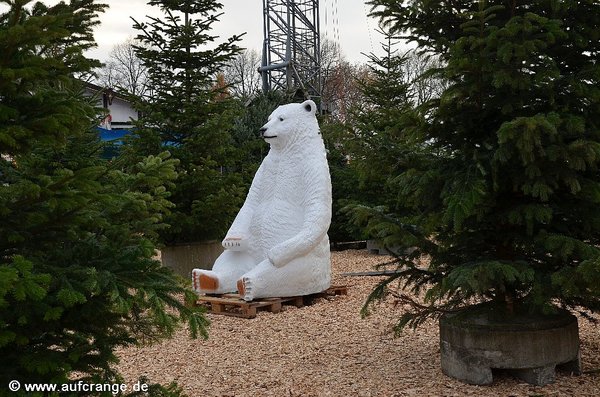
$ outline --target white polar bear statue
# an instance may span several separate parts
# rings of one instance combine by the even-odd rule
[[[332,189],[325,149],[315,114],[317,105],[309,100],[300,104],[296,103],[280,106],[270,116],[267,123],[260,130],[263,137],[270,145],[270,150],[255,175],[245,202],[240,210],[223,241],[225,251],[217,258],[211,271],[199,269],[192,270],[193,287],[199,294],[217,294],[238,291],[243,300],[250,301],[257,298],[298,296],[321,292],[330,287],[331,273],[329,240],[327,233],[331,220]]]

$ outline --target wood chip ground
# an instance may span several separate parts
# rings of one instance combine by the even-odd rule
[[[403,308],[387,301],[377,306],[369,317],[362,319],[359,312],[368,294],[382,277],[343,277],[340,273],[372,271],[376,265],[386,261],[389,257],[372,255],[364,251],[332,252],[333,284],[348,286],[348,294],[318,299],[312,305],[299,308],[285,305],[280,313],[260,312],[254,320],[208,314],[211,323],[208,340],[191,339],[183,328],[170,340],[148,347],[130,348],[119,351],[120,363],[118,367],[130,385],[145,375],[153,382],[168,383],[175,381],[192,397],[229,396],[518,396],[600,396],[600,327],[580,318],[581,356],[584,374],[580,376],[558,373],[556,383],[542,387],[530,386],[506,374],[496,374],[492,386],[474,386],[461,383],[442,374],[440,367],[438,330],[436,322],[430,322],[414,331],[408,330],[398,337],[394,337],[392,328]]]

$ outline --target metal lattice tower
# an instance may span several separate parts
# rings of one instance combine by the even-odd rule
[[[264,41],[262,65],[259,69],[262,75],[263,87],[264,92],[278,89],[290,92],[301,90],[306,97],[319,101],[321,94],[320,54],[319,9],[319,0],[263,0],[264,12]]]

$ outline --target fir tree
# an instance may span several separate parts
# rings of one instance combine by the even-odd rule
[[[332,217],[328,235],[331,242],[334,247],[339,243],[356,241],[364,238],[361,230],[352,223],[350,217],[343,209],[353,203],[369,201],[364,198],[369,194],[360,185],[360,180],[356,169],[348,159],[347,150],[343,144],[347,129],[345,125],[328,117],[320,119],[320,126],[325,143],[332,186]]]
[[[398,262],[401,266],[398,274],[378,287],[370,298],[381,297],[395,278],[416,290],[425,289],[425,305],[395,293],[415,309],[400,319],[399,328],[407,324],[417,325],[429,316],[479,301],[500,301],[509,311],[517,306],[540,312],[552,310],[551,301],[572,309],[579,307],[593,311],[600,308],[600,213],[597,209],[600,199],[600,5],[597,1],[488,1],[456,2],[371,0],[375,13],[393,33],[402,34],[419,45],[420,51],[439,56],[446,66],[439,70],[450,84],[440,97],[420,107],[423,122],[409,124],[407,139],[413,140],[412,151],[396,158],[410,167],[390,177],[396,186],[398,211],[388,212],[363,209],[355,214],[358,220],[379,232],[384,241],[402,242]],[[431,258],[428,268],[418,268],[413,264],[422,254]],[[409,255],[402,249],[416,247]]]
[[[39,3],[27,8],[27,1],[11,1],[9,10],[0,16],[0,51],[11,56],[0,58],[0,215],[0,382],[3,390],[10,380],[45,383],[63,383],[76,376],[91,382],[117,382],[120,378],[113,368],[116,348],[156,340],[171,335],[181,320],[188,321],[193,334],[205,334],[206,320],[197,309],[183,305],[182,296],[193,297],[193,292],[181,286],[176,276],[154,259],[156,238],[164,225],[163,219],[170,207],[167,189],[175,178],[175,161],[160,155],[142,158],[125,173],[119,160],[109,163],[99,158],[102,149],[94,128],[101,116],[90,101],[84,97],[81,84],[73,75],[86,72],[98,64],[84,57],[83,51],[94,45],[91,30],[97,21],[96,15],[105,7],[86,0],[73,0],[49,8]]]
[[[230,171],[234,163],[236,154],[230,131],[237,108],[232,100],[223,95],[223,88],[215,84],[218,73],[240,50],[235,43],[240,39],[237,35],[220,44],[212,46],[217,37],[210,35],[211,26],[218,21],[217,11],[223,6],[216,1],[166,0],[152,0],[148,4],[159,8],[163,13],[162,17],[149,18],[149,22],[135,22],[134,26],[139,32],[138,39],[143,45],[137,47],[137,54],[148,71],[149,94],[137,103],[142,116],[136,125],[136,137],[130,141],[126,151],[131,158],[160,153],[166,147],[179,162],[178,170],[179,176],[171,199],[176,205],[167,221],[172,226],[161,235],[166,244],[207,239],[221,239],[243,201],[244,186],[239,175]]]
[[[90,0],[75,0],[68,4],[62,2],[50,8],[39,2],[32,7],[24,8],[29,1],[4,2],[11,6],[10,11],[0,15],[0,51],[2,55],[0,63],[3,73],[0,83],[0,154],[9,156],[25,151],[30,148],[33,142],[52,144],[56,142],[64,142],[72,123],[81,123],[80,119],[74,121],[70,110],[80,106],[79,101],[67,90],[57,90],[61,85],[68,82],[72,75],[84,73],[95,67],[100,66],[99,62],[84,57],[83,52],[94,46],[92,28],[98,23],[92,17],[105,7]]]
[[[405,130],[411,121],[413,104],[404,68],[409,56],[408,52],[400,53],[398,49],[398,38],[388,31],[380,30],[385,39],[382,45],[383,57],[372,53],[368,57],[367,71],[358,82],[362,97],[361,104],[350,109],[350,120],[344,141],[344,147],[352,158],[351,165],[360,174],[361,188],[368,196],[367,201],[373,205],[393,205],[388,194],[396,195],[389,190],[389,175],[398,173],[404,169],[404,165],[398,161],[402,156],[402,152],[408,150]]]
[[[357,80],[362,97],[361,103],[350,108],[349,119],[342,130],[337,132],[337,141],[348,162],[343,168],[333,166],[332,171],[333,181],[337,181],[340,170],[349,180],[348,191],[338,196],[333,206],[340,208],[340,217],[348,217],[353,213],[358,214],[375,207],[380,211],[398,211],[395,179],[388,176],[397,174],[409,167],[405,162],[412,152],[407,136],[407,130],[415,120],[414,102],[405,71],[410,52],[401,53],[398,48],[398,38],[383,28],[380,32],[385,39],[381,46],[383,55],[370,54],[366,72]],[[375,228],[365,228],[362,233],[371,238],[379,238],[381,233]],[[389,237],[385,244],[396,246]]]

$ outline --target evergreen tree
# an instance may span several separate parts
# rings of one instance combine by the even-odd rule
[[[12,7],[9,11],[0,15],[0,25],[3,29],[0,33],[0,66],[3,72],[0,81],[0,154],[11,156],[28,150],[34,142],[52,144],[58,142],[64,142],[73,123],[79,123],[78,128],[82,128],[80,120],[74,120],[69,110],[80,106],[78,99],[73,97],[69,91],[57,89],[70,80],[72,75],[85,73],[93,67],[100,66],[99,62],[84,57],[83,52],[94,46],[92,28],[98,23],[92,17],[105,7],[90,0],[79,0],[66,4],[62,2],[50,8],[39,2],[28,9],[24,6],[32,1],[2,1]]]
[[[166,222],[172,226],[162,234],[163,243],[170,243],[222,238],[243,201],[244,186],[240,176],[230,171],[234,164],[236,155],[230,131],[237,108],[232,100],[223,95],[223,88],[215,85],[217,74],[241,50],[235,44],[240,36],[235,36],[216,46],[209,48],[218,37],[210,35],[211,26],[219,20],[216,12],[223,6],[216,1],[170,0],[151,0],[148,4],[160,8],[164,16],[149,18],[149,23],[135,21],[134,27],[140,32],[137,38],[143,45],[136,47],[138,55],[148,72],[149,95],[142,98],[137,104],[142,116],[136,124],[136,135],[129,143],[126,153],[132,158],[160,153],[166,147],[179,162],[178,170],[179,176],[171,199],[176,205]]]
[[[553,301],[572,309],[579,307],[593,311],[600,309],[600,213],[597,209],[600,199],[600,6],[597,1],[479,1],[459,2],[371,0],[374,12],[393,33],[402,34],[419,45],[420,50],[440,57],[446,66],[439,70],[450,83],[440,98],[421,106],[422,122],[409,124],[405,131],[411,150],[395,159],[410,167],[390,177],[396,187],[399,210],[390,212],[363,209],[355,214],[358,220],[381,233],[380,237],[402,243],[401,248],[417,247],[409,254],[399,251],[399,273],[379,286],[371,295],[371,299],[385,295],[387,285],[397,278],[415,290],[426,289],[424,305],[398,293],[399,298],[414,308],[400,319],[399,327],[410,324],[415,326],[428,317],[478,301],[496,301],[509,311],[521,307],[531,311],[548,312]],[[430,256],[431,262],[427,268],[418,268],[412,263],[422,255]]]
[[[347,177],[348,181],[339,185],[349,184],[343,195],[337,195],[334,188],[334,208],[339,207],[341,214],[336,214],[343,219],[351,215],[374,207],[381,211],[399,211],[395,181],[390,175],[396,175],[409,167],[404,161],[413,153],[405,131],[415,119],[414,102],[405,71],[409,53],[400,53],[398,49],[398,39],[388,31],[380,30],[385,39],[382,45],[383,55],[370,54],[366,72],[358,81],[362,99],[360,105],[354,105],[350,109],[348,122],[338,131],[336,139],[347,163],[344,167],[332,167],[332,180],[336,182],[339,176]],[[378,238],[380,233],[374,229],[364,230],[367,238]],[[388,238],[387,244],[395,245]],[[348,218],[344,223],[351,223]],[[351,230],[349,226],[344,227]]]
[[[325,117],[320,120],[320,126],[325,143],[332,186],[332,217],[330,227],[328,231],[329,239],[334,247],[339,243],[360,240],[364,238],[361,230],[352,223],[347,213],[342,210],[346,207],[357,202],[364,202],[368,192],[360,188],[360,182],[358,174],[348,158],[347,151],[343,144],[343,140],[346,135],[346,126],[330,117]]]
[[[176,276],[154,259],[154,245],[159,231],[164,227],[163,218],[172,205],[168,200],[167,188],[175,178],[175,160],[168,160],[165,155],[150,156],[129,167],[131,172],[123,172],[120,160],[108,163],[100,159],[102,148],[94,128],[100,118],[99,112],[83,94],[81,83],[73,75],[86,72],[98,65],[82,54],[93,45],[92,28],[97,22],[96,15],[105,7],[90,0],[73,0],[49,8],[40,3],[27,7],[28,1],[11,1],[9,10],[0,16],[0,50],[4,55],[0,60],[0,190],[0,322],[0,388],[4,391],[10,380],[36,383],[62,383],[77,377],[91,382],[118,382],[120,378],[113,368],[116,348],[159,339],[171,335],[181,320],[187,320],[193,334],[205,334],[206,321],[198,309],[184,305],[182,296],[193,297],[193,292],[181,286]]]
[[[394,205],[395,192],[390,191],[388,176],[401,172],[406,166],[399,161],[404,152],[411,150],[407,145],[405,128],[413,121],[413,104],[409,87],[405,74],[405,65],[408,59],[409,53],[400,53],[397,48],[399,39],[389,32],[383,30],[379,32],[386,38],[382,44],[383,56],[369,54],[368,71],[358,82],[363,97],[362,104],[353,106],[350,110],[350,121],[348,125],[348,134],[344,140],[344,146],[352,158],[351,164],[360,175],[361,189],[369,195],[367,201],[373,205]]]

